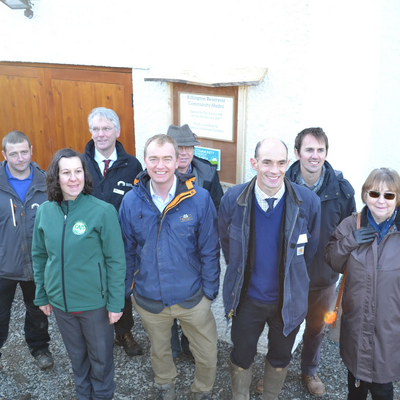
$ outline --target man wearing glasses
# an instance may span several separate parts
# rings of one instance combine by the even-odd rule
[[[120,124],[118,116],[113,110],[101,107],[92,110],[88,118],[89,129],[92,135],[92,139],[87,144],[85,148],[84,157],[89,171],[93,181],[93,190],[92,195],[102,200],[114,205],[118,212],[124,195],[131,190],[136,176],[142,171],[142,167],[139,161],[133,156],[126,153],[122,144],[117,139],[120,135]],[[119,321],[114,324],[116,336],[115,344],[122,346],[128,356],[134,356],[143,354],[140,346],[134,339],[131,330],[133,326],[132,307],[130,299],[125,299],[125,305],[123,315]]]
[[[325,392],[324,385],[316,373],[320,358],[320,352],[325,330],[324,316],[334,299],[336,291],[336,283],[338,279],[338,273],[334,272],[326,263],[324,259],[325,248],[331,235],[341,221],[356,211],[353,188],[340,171],[336,171],[326,160],[329,146],[327,136],[321,128],[308,128],[300,132],[295,139],[295,155],[298,161],[291,166],[285,175],[292,181],[308,188],[319,196],[321,203],[321,227],[318,248],[312,263],[308,269],[310,284],[308,300],[308,313],[306,319],[306,326],[303,338],[303,347],[301,357],[301,374],[310,393],[315,396],[323,396]]]

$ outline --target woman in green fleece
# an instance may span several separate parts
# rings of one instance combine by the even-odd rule
[[[48,316],[53,310],[72,364],[76,386],[77,399],[112,399],[115,388],[113,354],[113,323],[117,322],[121,316],[124,305],[124,285],[126,269],[125,256],[121,232],[115,207],[90,195],[92,183],[84,162],[78,152],[70,149],[62,149],[55,154],[47,172],[47,191],[49,200],[41,205],[37,211],[33,236],[32,255],[36,292],[35,303]]]

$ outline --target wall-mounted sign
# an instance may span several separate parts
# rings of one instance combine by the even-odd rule
[[[196,146],[194,148],[194,155],[200,158],[207,160],[212,164],[217,165],[217,171],[220,171],[221,163],[221,150],[217,149],[208,148]]]
[[[233,141],[233,125],[234,97],[224,96],[218,96],[204,95],[191,93],[179,92],[179,106],[180,125],[188,124],[193,132],[198,136],[209,139],[223,141]]]

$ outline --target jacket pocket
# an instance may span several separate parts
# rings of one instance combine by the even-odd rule
[[[230,240],[233,240],[242,243],[242,229],[239,228],[231,224],[230,224],[228,228],[228,234],[230,238]]]
[[[100,287],[102,298],[104,298],[104,290],[102,278],[102,272],[100,263],[98,263],[99,272],[100,286]]]

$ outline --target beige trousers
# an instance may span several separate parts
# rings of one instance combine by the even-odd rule
[[[178,305],[167,307],[159,314],[153,314],[139,307],[132,296],[132,301],[135,308],[142,320],[142,323],[148,334],[151,344],[151,357],[152,367],[155,374],[155,384],[163,385],[175,382],[177,374],[176,368],[173,360],[171,346],[171,328],[175,318],[179,319],[183,331],[189,341],[189,347],[195,359],[195,378],[191,388],[191,392],[207,392],[212,390],[216,375],[217,353],[217,336],[215,319],[211,310],[211,301],[204,296],[199,304],[190,309],[185,309]]]

